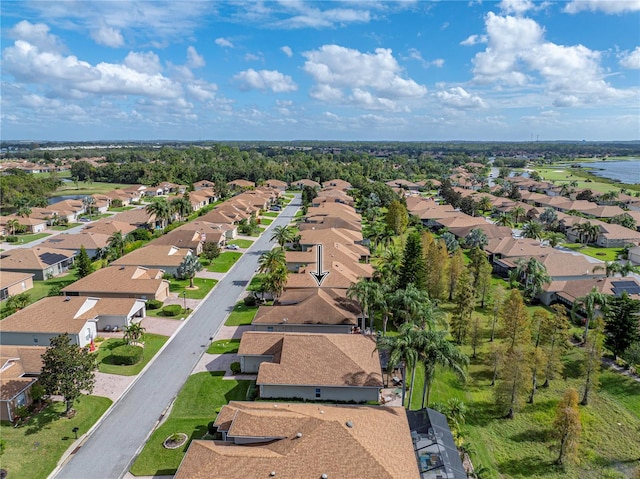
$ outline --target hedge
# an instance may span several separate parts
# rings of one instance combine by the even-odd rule
[[[111,355],[111,360],[112,364],[119,365],[133,365],[138,363],[142,359],[143,355],[143,348],[139,346],[127,345],[123,345],[117,347],[112,350]]]
[[[165,316],[171,316],[171,317],[179,315],[182,311],[182,307],[179,305],[176,304],[172,305],[168,305],[163,307],[162,310],[162,315]]]
[[[146,308],[150,310],[154,310],[159,309],[163,306],[163,302],[158,300],[152,299],[146,301]]]
[[[230,368],[233,374],[239,374],[241,371],[241,367],[240,362],[233,362],[232,364],[231,362]]]

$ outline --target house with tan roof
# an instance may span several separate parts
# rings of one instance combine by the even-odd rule
[[[362,216],[358,213],[357,213],[353,207],[342,203],[324,203],[318,206],[312,206],[307,209],[307,218],[322,216],[335,216],[340,217],[346,220],[361,223],[362,221]]]
[[[541,256],[549,252],[549,248],[543,246],[541,242],[537,240],[528,238],[514,238],[510,236],[509,237],[489,239],[487,246],[483,249],[489,254],[489,259],[492,263],[495,259],[524,256],[533,257]]]
[[[379,401],[379,391],[383,386],[383,381],[379,357],[374,337],[358,334],[318,334],[262,332],[245,332],[242,337],[238,352],[242,373],[256,373],[260,398],[292,398],[317,401],[353,401],[358,402]]]
[[[329,272],[322,282],[322,288],[327,288],[348,289],[354,283],[358,282],[360,278],[349,266],[335,261],[332,262],[326,261],[322,270]],[[301,288],[309,288],[318,287],[317,283],[311,273],[316,271],[316,267],[308,265],[300,268],[298,273],[290,273],[287,278],[286,289]]]
[[[33,280],[34,274],[30,273],[18,272],[0,271],[0,301],[7,299],[8,297],[23,293],[33,288]]]
[[[69,296],[54,296],[44,298],[9,316],[0,322],[0,344],[20,346],[49,346],[51,338],[63,334],[68,334],[72,343],[83,347],[89,344],[97,336],[97,332],[116,325],[120,330],[134,322],[140,321],[145,315],[145,300],[131,298],[104,298]]]
[[[109,218],[103,218],[99,220],[91,223],[83,227],[83,232],[99,234],[110,236],[117,232],[121,232],[123,236],[137,229],[136,226],[129,223]]]
[[[227,185],[233,189],[237,189],[238,190],[255,188],[256,185],[255,182],[250,181],[242,179],[238,179],[231,181],[227,182]]]
[[[110,218],[114,221],[126,223],[135,227],[136,228],[146,228],[153,229],[156,225],[156,219],[154,214],[149,214],[145,208],[137,208],[119,213]]]
[[[359,325],[362,314],[361,308],[357,302],[346,297],[346,290],[322,288],[311,288],[307,289],[287,290],[279,297],[273,306],[260,306],[253,320],[252,325],[256,331],[275,332],[297,332],[331,334],[350,334],[353,328]]]
[[[95,257],[98,251],[108,246],[108,242],[110,235],[97,233],[87,230],[88,231],[73,234],[63,233],[49,238],[40,244],[41,247],[48,248],[53,248],[72,251],[78,254],[83,245],[89,257]]]
[[[544,286],[540,299],[546,306],[556,302],[564,304],[568,309],[572,309],[576,300],[585,296],[591,292],[594,288],[599,292],[606,295],[619,297],[625,292],[633,299],[640,300],[640,282],[632,276],[622,278],[618,277],[590,278],[572,281],[554,281]]]
[[[192,250],[185,248],[181,248],[174,245],[155,245],[151,243],[141,248],[133,251],[112,262],[111,266],[140,266],[151,269],[163,269],[165,273],[175,275],[185,256],[192,254]]]
[[[338,262],[345,265],[354,273],[360,277],[369,278],[373,276],[374,270],[371,264],[365,263],[360,263],[360,255],[345,245],[338,243],[325,243],[323,246],[323,261],[332,262]],[[292,272],[298,272],[303,268],[312,269],[316,268],[316,245],[304,251],[285,251],[285,257],[287,269]]]
[[[553,249],[549,249],[547,254],[534,256],[546,269],[547,273],[553,281],[574,281],[590,277],[597,278],[601,278],[605,277],[605,270],[601,263],[592,263],[583,255],[563,252]],[[516,268],[519,259],[527,260],[532,256],[509,257],[508,258],[494,259],[494,271],[504,277],[508,276],[509,271]]]
[[[240,479],[254,478],[307,479],[325,478],[356,479],[368,478],[383,479],[420,479],[419,473],[406,411],[401,407],[329,405],[232,401],[221,409],[213,425],[223,440],[193,440],[176,474],[175,479],[211,478]]]
[[[163,279],[164,271],[160,269],[150,269],[139,266],[110,266],[98,270],[85,277],[78,280],[62,289],[62,293],[69,296],[76,296],[108,298],[136,298],[144,300],[154,299],[160,301],[166,300],[169,296],[169,281]]]
[[[291,183],[291,187],[292,186],[297,189],[302,189],[306,186],[307,186],[314,189],[318,189],[322,186],[319,183],[309,179],[301,179]]]
[[[30,273],[34,275],[34,280],[45,280],[67,272],[69,268],[74,262],[75,252],[68,250],[42,247],[39,246],[30,248],[17,248],[0,253],[0,273],[7,271],[26,273]]]
[[[322,187],[325,188],[336,188],[344,191],[348,190],[352,188],[352,184],[350,182],[340,179],[331,179],[333,180],[329,180],[322,183]]]
[[[22,346],[6,346],[0,346],[0,420],[14,422],[17,408],[28,406],[33,402],[31,388],[36,382],[42,368],[42,354],[46,351],[46,347]]]
[[[270,180],[266,180],[264,184],[270,188],[276,189],[280,191],[284,191],[288,188],[288,183],[285,182],[280,180],[274,179],[268,179]]]
[[[355,204],[355,200],[350,196],[343,191],[338,189],[325,189],[320,191],[316,197],[312,201],[312,206],[318,206],[324,203],[336,203],[345,204],[353,207]]]
[[[19,222],[17,223],[27,229],[25,230],[30,233],[39,233],[44,232],[47,228],[48,223],[48,219],[32,217],[24,217],[16,215],[9,215],[5,216],[0,216],[0,228],[6,233],[4,234],[9,234],[10,232],[7,227],[8,222],[14,220]]]
[[[309,230],[327,229],[331,228],[344,229],[356,231],[362,231],[362,224],[359,222],[351,221],[341,217],[326,215],[328,216],[318,216],[306,217],[304,222],[298,223],[298,227],[300,231]]]
[[[484,232],[488,239],[494,239],[511,238],[513,233],[511,228],[497,225],[492,223],[485,222],[480,224],[455,227],[449,227],[449,232],[456,236],[458,238],[464,238],[473,230],[478,229]]]
[[[487,220],[483,217],[473,217],[466,214],[462,212],[458,212],[457,215],[437,219],[433,220],[436,227],[443,228],[470,227],[478,227],[476,226],[487,224]]]

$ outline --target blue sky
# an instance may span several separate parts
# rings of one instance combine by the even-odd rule
[[[640,0],[585,0],[538,2],[530,0],[476,1],[344,1],[314,2],[290,0],[276,2],[218,1],[4,1],[0,4],[2,43],[1,138],[7,139],[68,140],[363,140],[640,140]]]

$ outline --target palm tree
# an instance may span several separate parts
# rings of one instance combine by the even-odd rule
[[[575,300],[571,312],[572,317],[575,319],[576,313],[579,309],[585,312],[585,327],[583,335],[583,342],[586,342],[589,330],[590,323],[595,320],[597,313],[598,307],[602,308],[606,308],[608,296],[598,291],[596,287],[592,287],[594,288],[586,295]]]
[[[87,196],[82,199],[83,206],[85,207],[85,211],[89,214],[89,219],[91,220],[92,219],[93,209],[95,205],[96,201],[94,197],[92,196]]]
[[[282,266],[270,272],[266,277],[263,283],[265,290],[271,294],[274,299],[276,299],[281,295],[285,288],[287,281],[288,275],[288,271],[286,267]]]
[[[405,323],[400,327],[398,336],[384,336],[378,339],[378,349],[389,351],[389,358],[387,370],[390,371],[400,366],[402,377],[402,405],[405,406],[406,388],[406,369],[410,369],[412,378],[411,385],[411,390],[413,390],[416,363],[419,359],[419,344],[417,340],[417,331],[414,325],[409,323]]]
[[[391,288],[397,283],[402,262],[403,255],[401,250],[395,245],[391,245],[385,248],[380,256],[380,260],[377,268],[373,276],[380,282]]]
[[[178,267],[176,271],[176,276],[180,279],[189,279],[189,287],[193,289],[194,287],[194,278],[197,272],[201,271],[203,267],[198,258],[195,254],[189,254],[184,257],[182,263]]]
[[[136,343],[140,342],[140,341],[144,336],[146,329],[139,323],[132,323],[128,326],[124,328],[124,333],[123,338],[127,344]]]
[[[360,278],[358,282],[351,284],[346,293],[347,298],[356,300],[360,304],[363,316],[361,329],[364,331],[366,318],[371,316],[371,304],[374,300],[372,299],[374,284],[374,282],[364,278]],[[370,319],[371,323],[373,323],[373,318]]]
[[[484,214],[488,211],[492,209],[492,204],[490,198],[487,196],[482,196],[479,201],[478,203],[478,207],[483,213]]]
[[[530,221],[523,225],[522,232],[523,237],[532,239],[541,240],[542,238],[542,228],[541,224],[534,221]]]
[[[284,245],[289,242],[293,241],[295,234],[293,229],[289,226],[276,226],[274,229],[270,238],[271,241],[275,241],[279,244],[281,249],[284,249]]]
[[[183,220],[194,211],[189,198],[189,193],[185,192],[184,196],[179,198],[172,201],[170,205],[172,212],[176,213],[181,220]]]
[[[466,235],[465,239],[465,243],[468,248],[472,249],[476,247],[482,249],[488,245],[488,239],[486,233],[482,229],[478,228],[474,228]]]
[[[259,261],[259,272],[268,274],[273,272],[277,270],[278,268],[286,266],[285,252],[281,249],[275,248],[271,250],[266,252],[265,252],[260,256]]]
[[[27,205],[24,205],[17,208],[16,213],[17,216],[24,217],[26,218],[30,216],[32,212],[31,208]]]
[[[145,207],[145,211],[150,215],[154,215],[157,222],[160,222],[161,228],[164,229],[166,225],[171,219],[173,215],[171,207],[165,198],[159,198],[150,203]]]
[[[394,322],[397,326],[408,323],[419,323],[431,327],[433,324],[433,317],[428,309],[431,305],[428,295],[425,291],[419,289],[410,283],[405,289],[399,289],[389,296],[389,300],[392,306],[393,312]]]
[[[557,232],[549,232],[544,235],[544,237],[548,242],[550,246],[554,248],[559,244],[565,241],[566,239],[565,235],[561,233]]]
[[[527,260],[523,258],[520,258],[515,262],[516,266],[515,272],[516,275],[524,286],[524,294],[527,298],[532,299],[542,291],[542,286],[546,283],[551,282],[551,278],[548,274],[545,266],[535,258],[532,257]]]
[[[123,235],[121,231],[116,231],[108,238],[107,242],[108,246],[115,252],[119,259],[124,253],[125,246],[129,243],[129,239],[127,235]]]
[[[608,192],[604,193],[599,197],[599,201],[603,203],[612,203],[614,199],[615,201],[619,196],[618,192],[612,190]]]
[[[598,225],[590,223],[589,221],[582,223],[580,223],[573,228],[578,232],[578,236],[581,243],[587,244],[592,242],[596,240],[600,231],[600,229]]]
[[[606,275],[607,277],[619,275],[622,277],[628,276],[631,272],[638,272],[638,268],[633,266],[633,264],[629,261],[624,263],[615,261],[610,262],[606,262],[605,265]]]
[[[431,389],[438,365],[439,366],[452,371],[463,380],[466,380],[465,369],[468,365],[469,361],[468,357],[459,350],[458,347],[446,339],[447,331],[437,331],[421,330],[418,334],[418,338],[420,342],[419,360],[424,365],[424,385],[421,408],[429,407]]]
[[[520,222],[520,218],[525,216],[526,214],[526,210],[521,206],[516,206],[512,208],[510,212],[512,216],[514,219],[515,223],[519,223]]]
[[[556,210],[554,208],[548,207],[541,213],[539,218],[541,222],[545,225],[545,227],[549,229],[552,228],[557,221],[558,217]]]
[[[17,230],[20,226],[20,224],[19,220],[15,219],[9,219],[6,224],[6,226],[10,235],[15,235],[15,234]]]
[[[508,213],[503,212],[498,215],[498,216],[495,222],[496,225],[500,226],[513,227],[514,225],[513,217],[512,215]]]

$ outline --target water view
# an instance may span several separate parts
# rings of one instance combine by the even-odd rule
[[[635,184],[640,183],[640,158],[630,158],[632,159],[621,161],[609,161],[609,160],[593,162],[579,163],[583,168],[587,168],[595,175],[611,179],[626,184]]]

